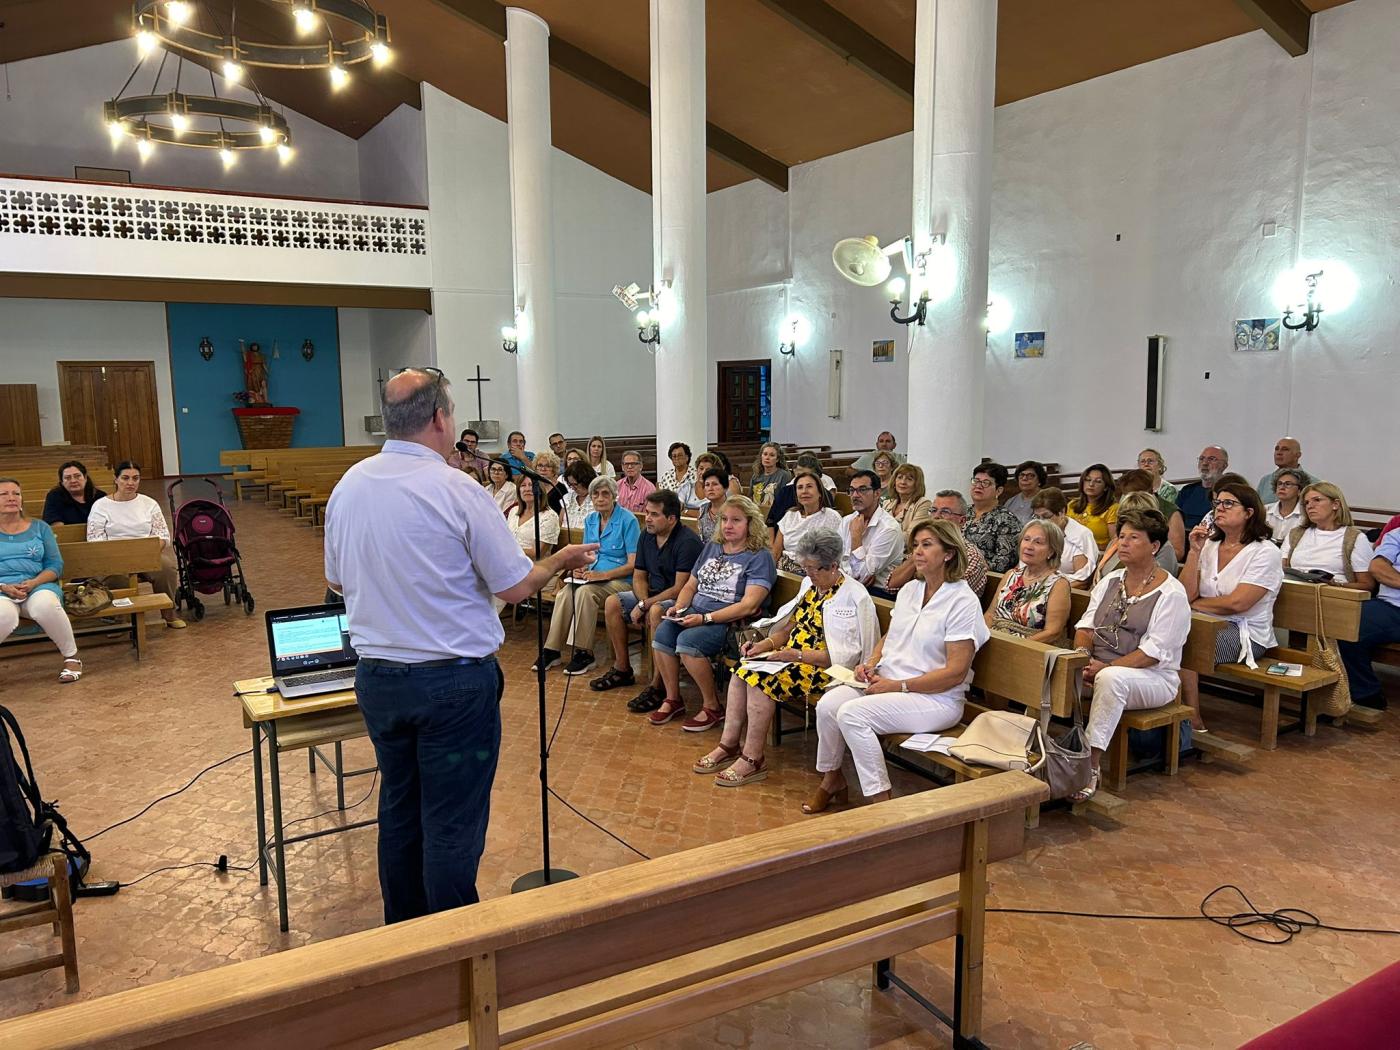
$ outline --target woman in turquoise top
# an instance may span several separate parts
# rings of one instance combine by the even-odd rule
[[[62,604],[62,591],[58,584],[63,565],[53,529],[43,521],[29,519],[24,516],[20,483],[10,478],[0,478],[0,641],[4,641],[15,630],[22,615],[36,622],[57,646],[65,659],[59,682],[75,682],[81,677],[82,669],[72,628]]]

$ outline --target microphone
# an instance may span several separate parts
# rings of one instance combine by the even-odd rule
[[[478,462],[486,464],[499,463],[506,469],[509,478],[518,474],[528,477],[543,485],[546,491],[553,488],[555,483],[530,469],[523,467],[499,457],[486,456],[471,449],[464,441],[457,441],[454,446],[456,450]]]

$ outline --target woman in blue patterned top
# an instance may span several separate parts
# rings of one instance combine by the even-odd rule
[[[35,621],[56,644],[64,658],[64,666],[59,678],[62,683],[76,682],[81,676],[82,669],[72,628],[62,604],[62,591],[58,584],[63,565],[54,533],[48,523],[24,517],[20,483],[10,478],[0,478],[0,642],[16,629],[21,614]]]

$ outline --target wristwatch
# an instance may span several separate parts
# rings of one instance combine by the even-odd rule
[[[901,692],[906,694],[910,692],[908,682],[907,680],[901,682]]]
[[[712,624],[712,614],[708,613],[703,614],[703,622],[706,626]]]
[[[646,605],[645,600],[639,600],[637,604],[637,608],[645,614],[646,609]]]

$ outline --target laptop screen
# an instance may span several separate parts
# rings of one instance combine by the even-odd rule
[[[273,675],[280,675],[354,665],[358,657],[351,645],[345,609],[339,605],[325,605],[298,609],[269,611],[266,617]]]

